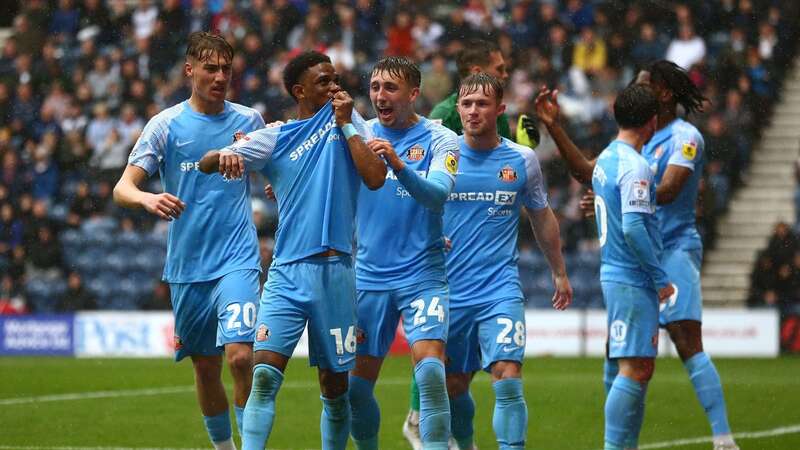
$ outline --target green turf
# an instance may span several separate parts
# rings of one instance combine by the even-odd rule
[[[86,447],[112,446],[123,447],[209,447],[191,385],[193,380],[189,363],[175,364],[166,359],[148,360],[32,358],[0,358],[0,448],[61,446]],[[601,447],[603,422],[602,360],[596,359],[567,359],[541,358],[526,361],[524,379],[530,417],[528,448],[547,449],[593,450]],[[767,430],[800,423],[800,358],[783,358],[772,360],[743,360],[719,359],[715,361],[724,383],[732,427],[738,432]],[[649,390],[647,412],[641,444],[709,435],[708,425],[681,365],[676,360],[666,359],[658,362],[655,378]],[[284,386],[279,395],[277,416],[269,447],[275,449],[302,449],[319,448],[319,402],[315,374],[302,359],[290,364]],[[408,357],[387,359],[376,391],[382,410],[381,449],[406,449],[400,430],[408,405],[407,382],[410,372]],[[492,391],[485,373],[475,378],[472,391],[477,404],[475,425],[477,444],[482,449],[496,448],[491,427]],[[88,398],[3,405],[5,399],[60,394],[173,387],[187,387],[155,396],[142,394],[112,398]],[[800,433],[772,437],[740,440],[742,449],[800,449]],[[710,444],[696,444],[678,447],[682,449],[711,449]]]

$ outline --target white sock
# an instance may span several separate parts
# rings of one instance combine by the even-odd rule
[[[229,439],[224,441],[216,442],[213,443],[215,450],[237,450],[234,442],[232,438]]]

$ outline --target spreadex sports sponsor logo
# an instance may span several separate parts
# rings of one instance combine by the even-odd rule
[[[332,119],[322,127],[317,130],[307,139],[302,142],[295,150],[291,152],[289,157],[291,161],[296,161],[315,146],[335,125],[335,118]],[[331,133],[328,139],[331,140],[338,140],[339,138],[338,133]]]
[[[480,201],[493,202],[497,205],[513,205],[516,198],[517,192],[496,190],[495,192],[455,192],[450,194],[448,200],[451,201]]]

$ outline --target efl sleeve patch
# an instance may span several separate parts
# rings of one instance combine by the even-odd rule
[[[697,151],[697,144],[693,142],[687,142],[682,145],[682,154],[684,158],[690,161],[696,157]]]
[[[445,160],[445,167],[448,172],[452,175],[456,175],[458,167],[458,160],[454,152],[448,151]]]

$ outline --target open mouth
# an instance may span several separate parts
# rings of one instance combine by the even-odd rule
[[[378,116],[380,120],[384,121],[389,120],[392,118],[393,114],[393,108],[379,107],[377,109]]]

